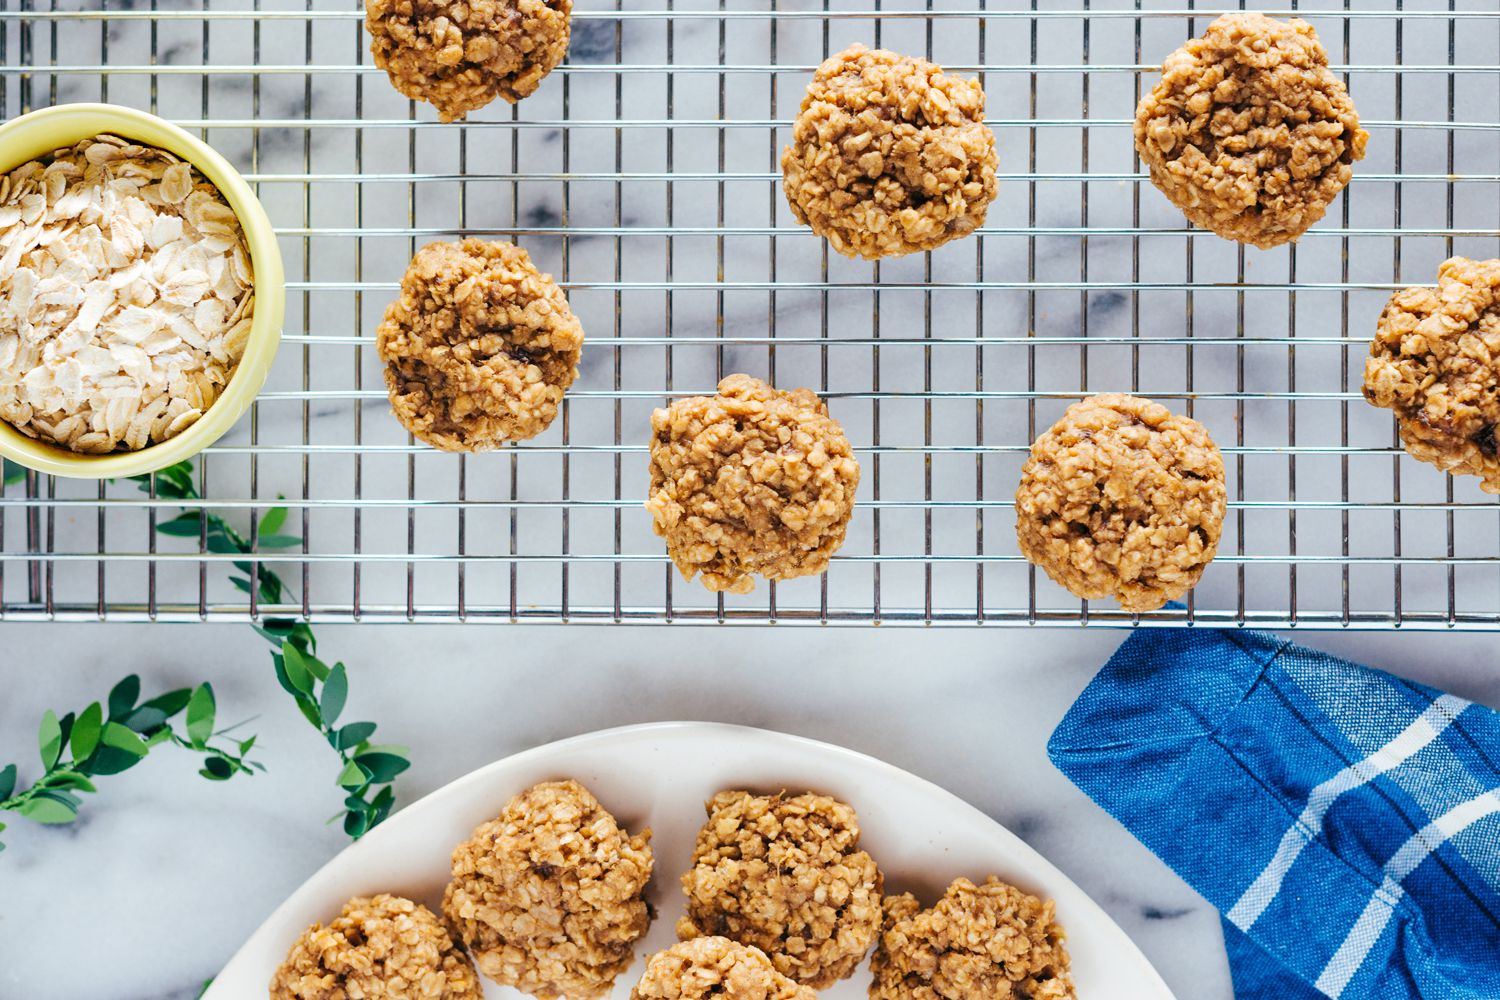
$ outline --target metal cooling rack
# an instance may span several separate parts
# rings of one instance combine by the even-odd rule
[[[1011,499],[1028,443],[1074,399],[1105,389],[1149,394],[1206,422],[1227,456],[1231,504],[1220,554],[1187,606],[1147,620],[1270,625],[1500,628],[1500,507],[1473,486],[1403,457],[1389,416],[1358,396],[1367,338],[1392,288],[1429,281],[1447,255],[1500,256],[1500,8],[1438,2],[1302,2],[1371,130],[1370,155],[1328,217],[1296,247],[1257,253],[1191,229],[1141,175],[1128,125],[1159,60],[1224,8],[961,0],[637,0],[580,0],[568,62],[517,108],[498,103],[462,125],[439,125],[371,67],[357,1],[203,0],[202,7],[155,0],[0,0],[0,106],[7,116],[52,103],[98,99],[146,108],[198,131],[247,173],[280,231],[290,282],[285,345],[252,415],[198,462],[198,486],[213,510],[255,533],[266,510],[284,502],[303,547],[266,553],[298,603],[259,607],[228,585],[225,557],[153,530],[177,508],[126,483],[94,484],[32,476],[0,493],[0,618],[198,620],[293,614],[322,619],[1128,624],[1138,619],[1072,598],[1026,564],[1016,551]],[[849,539],[828,574],[721,600],[675,577],[643,509],[648,412],[670,396],[708,391],[721,374],[739,370],[820,390],[859,448],[865,479]],[[856,40],[918,54],[982,77],[1003,166],[1000,193],[982,233],[931,254],[873,265],[840,259],[791,218],[780,192],[778,158],[810,72],[824,56]],[[458,458],[414,445],[388,413],[372,332],[416,246],[461,233],[518,240],[564,284],[588,334],[581,376],[547,436],[495,454]]]

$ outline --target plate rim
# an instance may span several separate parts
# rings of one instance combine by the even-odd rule
[[[814,738],[761,727],[730,723],[687,720],[668,720],[620,725],[581,733],[529,747],[477,767],[437,787],[395,813],[360,839],[343,847],[314,871],[259,923],[220,970],[199,1000],[227,1000],[229,988],[223,977],[249,958],[251,948],[266,929],[352,856],[373,850],[369,845],[396,833],[435,800],[460,795],[465,787],[480,782],[498,770],[525,766],[532,758],[567,752],[589,744],[632,738],[733,733],[736,738],[790,744],[827,757],[843,759],[862,768],[872,769],[917,791],[946,798],[999,835],[1000,839],[1039,865],[1046,877],[1034,881],[1055,881],[1070,886],[1119,937],[1145,986],[1158,992],[1164,1000],[1176,1000],[1173,993],[1133,939],[1097,901],[1049,859],[1000,822],[965,799],[937,783],[870,754]]]

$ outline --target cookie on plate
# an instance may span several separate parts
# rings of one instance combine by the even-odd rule
[[[1310,25],[1296,18],[1284,23],[1257,13],[1226,13],[1213,21],[1202,37],[1191,40],[1164,61],[1161,81],[1139,102],[1134,129],[1137,149],[1154,183],[1191,222],[1223,237],[1265,249],[1295,240],[1319,220],[1350,180],[1353,162],[1363,159],[1368,138],[1345,86],[1328,68],[1327,54]]]
[[[817,994],[811,989],[800,985],[778,972],[763,952],[722,937],[701,937],[674,945],[650,957],[642,978],[632,991],[631,1000],[815,1000]]]
[[[699,573],[708,590],[747,593],[753,590],[755,574],[777,581],[826,571],[831,556],[844,541],[861,473],[849,442],[821,399],[808,389],[780,391],[758,379],[738,373],[722,380],[716,396],[683,398],[653,412],[650,451],[651,482],[647,503],[656,533],[666,539],[668,554],[687,580]]]
[[[1500,421],[1500,259],[1478,261],[1456,256],[1440,265],[1436,286],[1409,287],[1394,294],[1381,314],[1365,369],[1363,392],[1372,404],[1395,411],[1402,443],[1410,455],[1452,474],[1478,476],[1483,491],[1500,494],[1500,445],[1495,438]]]
[[[980,887],[961,877],[953,882],[936,905],[925,911],[910,893],[885,899],[885,921],[872,964],[874,980],[868,993],[871,1000],[1073,1000],[1075,996],[1063,931],[1055,919],[1053,902],[1032,896],[991,876]]]
[[[852,974],[876,938],[880,925],[883,877],[869,854],[859,848],[860,829],[854,809],[828,796],[811,794],[762,796],[731,790],[721,792],[706,803],[708,819],[697,838],[691,869],[681,878],[688,906],[676,929],[682,940],[719,935],[764,951],[778,972],[812,989],[823,989]]]
[[[543,78],[563,60],[569,44],[572,0],[466,0],[461,4],[444,0],[366,0],[366,24],[376,65],[387,72],[393,86],[407,97],[433,104],[443,122],[455,121],[501,97],[513,104],[535,91]]]
[[[373,1000],[481,1000],[482,990],[473,965],[438,918],[427,908],[402,897],[384,894],[348,900],[339,916],[326,926],[314,924],[293,944],[284,963],[276,971],[269,987],[269,1000],[335,1000],[357,997]]]
[[[783,187],[794,215],[844,255],[874,259],[930,250],[981,227],[997,189],[995,136],[984,123],[984,93],[978,81],[951,76],[929,61],[857,44],[826,60],[816,71],[793,127],[792,144],[782,152]]]
[[[539,272],[524,249],[506,242],[468,238],[459,243],[436,242],[417,252],[402,280],[399,297],[388,308],[377,330],[377,345],[394,414],[413,435],[431,446],[448,451],[483,451],[540,434],[552,423],[565,392],[577,376],[584,334],[563,293],[549,275]]]
[[[1024,556],[1076,596],[1089,599],[1115,597],[1126,611],[1152,611],[1194,587],[1216,552],[1227,504],[1222,456],[1202,425],[1147,399],[1121,394],[1102,394],[1074,403],[1057,423],[1033,443],[1015,499],[1018,543]]]
[[[486,977],[542,999],[592,1000],[607,995],[616,977],[632,964],[635,942],[645,934],[652,916],[644,895],[653,865],[649,830],[632,837],[585,787],[571,780],[538,784],[513,798],[499,817],[480,825],[452,854],[452,880],[444,895],[443,912]]]

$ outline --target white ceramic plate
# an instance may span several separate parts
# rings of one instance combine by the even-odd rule
[[[651,826],[656,870],[648,893],[658,913],[633,968],[619,979],[613,997],[626,998],[640,974],[644,957],[674,942],[673,927],[683,908],[678,876],[687,869],[696,833],[705,819],[703,800],[722,789],[816,791],[836,796],[857,808],[863,833],[862,843],[885,872],[887,892],[912,891],[927,905],[958,875],[978,881],[991,874],[1057,902],[1057,915],[1066,930],[1080,1000],[1171,1000],[1171,992],[1119,927],[1069,879],[1009,831],[948,792],[885,763],[842,748],[769,731],[713,724],[669,723],[606,730],[531,749],[473,772],[400,811],[362,840],[344,850],[275,911],[217,977],[205,1000],[239,1000],[266,996],[267,984],[295,938],[312,922],[332,919],[349,897],[387,891],[422,901],[437,911],[448,876],[450,851],[480,823],[496,815],[513,795],[539,781],[572,777],[587,785],[629,831]],[[865,997],[869,976],[863,971],[821,994],[831,1000]],[[518,1000],[518,992],[488,983],[486,997]]]

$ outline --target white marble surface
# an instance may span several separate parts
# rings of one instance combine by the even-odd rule
[[[651,720],[702,719],[764,726],[841,744],[890,761],[958,793],[1007,825],[1068,873],[1121,923],[1184,1000],[1231,1000],[1216,913],[1049,765],[1043,748],[1054,724],[1124,634],[1116,631],[868,630],[689,628],[490,628],[367,626],[320,628],[326,654],[347,659],[354,670],[350,711],[382,722],[384,737],[411,745],[414,767],[397,784],[405,803],[489,761],[537,744],[604,727]],[[186,758],[164,751],[128,774],[107,781],[74,827],[43,829],[18,821],[4,833],[10,848],[0,857],[0,997],[105,1000],[190,999],[266,913],[345,842],[323,819],[338,808],[330,756],[275,684],[264,647],[245,627],[156,626],[0,625],[0,761],[18,760],[34,774],[34,726],[44,708],[81,708],[130,669],[142,673],[148,691],[209,678],[216,686],[224,720],[254,716],[269,774],[216,786],[200,780]],[[1302,640],[1500,707],[1494,638],[1469,635],[1307,633]]]

